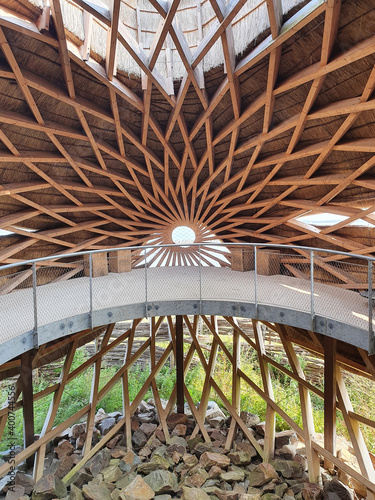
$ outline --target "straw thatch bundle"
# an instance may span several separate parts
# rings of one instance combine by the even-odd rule
[[[128,0],[121,3],[120,18],[128,33],[135,40],[148,56],[159,25],[162,21],[162,17],[147,0]],[[216,17],[209,0],[181,0],[174,22],[181,30],[192,53],[194,52],[202,38],[215,28]],[[255,39],[269,27],[269,22],[265,0],[250,0],[245,4],[232,22],[233,30],[234,47],[236,55],[242,54]],[[186,70],[170,36],[169,35],[164,43],[155,67],[162,76],[180,80]],[[75,4],[69,0],[62,0],[64,24],[76,43],[83,43],[85,38],[83,14],[81,9]],[[107,29],[101,22],[93,20],[90,42],[92,56],[99,61],[104,60],[106,55],[106,45]],[[129,53],[120,44],[117,49],[117,69],[126,74],[140,76],[142,71]],[[204,58],[202,64],[203,70],[207,71],[225,63],[221,42],[219,39]],[[282,4],[284,14],[304,0],[288,0]],[[171,67],[168,66],[168,49],[171,54],[170,59]],[[103,3],[109,6],[109,0],[103,0]]]

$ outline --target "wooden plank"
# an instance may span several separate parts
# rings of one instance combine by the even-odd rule
[[[232,334],[233,342],[233,347],[232,354],[233,352],[232,374],[232,404],[237,414],[240,415],[240,411],[241,381],[238,370],[239,370],[241,358],[240,359],[241,347],[241,339],[239,333],[234,329]],[[227,435],[227,439],[224,447],[229,451],[232,447],[236,432],[237,428],[237,424],[235,420],[236,419],[232,419],[229,430]]]
[[[329,337],[324,337],[324,446],[327,450],[334,455],[336,455],[336,401],[337,397],[336,390],[336,358],[337,340]],[[325,462],[325,468],[332,468],[332,464],[328,462]]]
[[[316,482],[320,484],[322,481],[320,471],[320,465],[319,458],[315,449],[311,446],[315,436],[315,429],[310,395],[308,390],[305,385],[299,384],[298,386],[299,390],[301,409],[303,424],[303,428],[305,432],[305,442],[308,465],[309,482]],[[285,334],[285,328],[283,325],[279,325],[278,331],[290,364],[293,370],[300,378],[304,379],[305,376],[298,359],[293,346],[292,343],[287,340]]]
[[[246,426],[242,420],[236,412],[234,407],[228,400],[223,393],[218,385],[211,376],[210,381],[213,388],[220,398],[233,419],[234,419],[239,427],[242,431],[245,436],[255,448],[261,457],[263,457],[263,450],[259,444],[253,436],[253,435]]]
[[[337,395],[345,422],[355,453],[362,475],[369,479],[375,485],[375,471],[370,458],[358,421],[353,419],[349,416],[349,412],[353,411],[352,405],[339,367],[336,367]]]
[[[253,330],[255,339],[259,365],[261,373],[263,385],[263,389],[269,399],[274,400],[274,396],[272,382],[269,367],[266,359],[265,358],[265,349],[263,340],[263,336],[260,324],[258,321],[252,320]],[[275,409],[269,404],[267,404],[265,433],[264,450],[264,454],[263,458],[265,462],[269,462],[274,458],[275,448],[276,417]]]
[[[176,354],[176,379],[177,401],[177,413],[184,414],[184,374],[183,370],[184,362],[184,349],[183,326],[183,317],[180,315],[176,315]]]
[[[112,0],[111,11],[111,24],[107,36],[106,63],[106,71],[108,79],[111,81],[115,72],[115,63],[116,49],[117,39],[119,20],[121,0]]]
[[[50,431],[46,434],[40,437],[39,439],[26,449],[17,454],[14,459],[14,463],[12,464],[8,462],[0,466],[0,477],[8,473],[12,466],[15,466],[19,464],[35,453],[41,446],[45,446],[48,442],[52,440],[82,418],[86,414],[89,409],[89,405],[86,405],[74,414],[61,424],[55,427]]]
[[[335,465],[338,469],[342,470],[350,476],[357,480],[357,481],[365,486],[371,492],[375,493],[375,483],[367,478],[356,470],[348,465],[344,462],[333,455],[324,448],[314,441],[312,441],[312,445],[316,451]]]
[[[64,389],[68,379],[70,369],[77,346],[77,340],[74,340],[71,344],[67,353],[56,391],[55,391],[46,416],[42,430],[40,434],[42,436],[48,433],[52,429],[54,422],[61,400]],[[43,475],[44,462],[46,451],[46,445],[41,445],[38,450],[35,459],[34,471],[33,472],[35,481],[38,481]]]
[[[96,408],[99,384],[100,374],[102,361],[102,357],[99,357],[94,364],[93,374],[92,381],[89,404],[90,404],[90,409],[88,413],[86,425],[86,438],[83,450],[83,455],[88,454],[91,448],[94,427],[95,425],[94,421],[96,412]],[[113,331],[115,323],[108,325],[102,341],[100,351],[105,348],[109,341]]]
[[[29,446],[34,443],[34,418],[33,395],[33,377],[32,354],[30,350],[21,355],[20,381],[22,390],[23,400],[22,398],[23,416],[23,430],[24,446],[25,450]],[[34,461],[34,456],[29,456],[26,462],[28,466],[32,468]]]

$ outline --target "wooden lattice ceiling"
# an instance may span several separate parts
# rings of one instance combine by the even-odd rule
[[[192,52],[174,20],[180,1],[149,0],[160,15],[160,25],[151,49],[147,54],[118,19],[122,0],[114,0],[110,10],[85,0],[73,0],[84,12],[86,31],[93,19],[107,29],[107,55],[104,61],[96,61],[88,43],[81,43],[64,26],[60,0],[52,0],[41,9],[23,1],[1,0],[0,5],[0,174],[0,228],[16,234],[0,238],[0,259],[2,263],[49,254],[153,242],[171,243],[171,230],[180,224],[192,227],[198,235],[197,242],[219,237],[222,241],[247,241],[314,245],[365,254],[375,251],[372,228],[348,225],[359,219],[375,224],[375,126],[375,101],[372,97],[375,84],[375,12],[373,0],[313,0],[303,3],[283,19],[281,0],[266,0],[270,29],[251,42],[244,55],[234,55],[232,22],[246,0],[233,0],[227,4],[218,0],[209,0],[217,18],[217,28],[203,38]],[[154,65],[169,35],[187,71],[180,82],[160,76]],[[115,76],[116,46],[122,45],[144,72],[141,80],[119,71]],[[294,219],[308,212],[336,214],[347,217],[344,221],[321,229]],[[202,73],[202,59],[216,42],[221,43],[226,64]]]

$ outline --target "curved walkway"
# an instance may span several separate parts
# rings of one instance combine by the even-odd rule
[[[37,311],[39,344],[88,328],[140,317],[179,314],[212,314],[254,318],[310,329],[367,350],[369,341],[368,330],[368,301],[355,292],[319,283],[314,283],[314,319],[311,314],[310,281],[281,275],[269,276],[257,276],[257,308],[255,297],[254,271],[236,272],[227,268],[209,267],[156,267],[147,270],[147,287],[144,269],[137,269],[128,273],[118,274],[111,273],[107,276],[93,279],[93,315],[90,319],[90,307],[89,278],[85,277],[37,287]],[[0,297],[1,332],[0,337],[0,364],[33,347],[32,332],[34,326],[33,289],[22,289]]]

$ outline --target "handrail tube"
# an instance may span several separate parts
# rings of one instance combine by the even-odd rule
[[[38,337],[38,324],[37,303],[37,284],[36,265],[37,264],[33,263],[32,268],[32,277],[33,299],[33,312],[34,318],[33,339],[33,345],[36,350],[39,346]]]
[[[368,305],[369,327],[369,355],[375,354],[375,343],[373,327],[372,322],[373,310],[372,312],[373,306],[372,291],[373,281],[372,277],[373,271],[373,262],[369,260],[368,265]]]
[[[256,315],[256,319],[258,319],[258,296],[257,291],[258,293],[257,286],[257,246],[254,246],[254,286],[255,290],[254,295],[254,299]]]
[[[340,255],[353,258],[356,258],[367,261],[375,261],[375,257],[371,256],[366,256],[358,254],[315,247],[311,247],[294,245],[290,245],[263,243],[229,243],[231,242],[215,243],[210,242],[206,243],[193,243],[189,244],[189,247],[198,247],[202,245],[212,247],[218,246],[225,247],[247,247],[270,248],[292,249],[295,250],[322,252],[334,255]],[[186,247],[186,245],[170,244],[165,244],[161,245],[150,245],[138,246],[116,247],[107,248],[96,250],[90,250],[44,257],[17,262],[18,263],[7,264],[0,267],[0,271],[26,265],[53,260],[58,260],[73,257],[108,252],[128,250],[142,250],[154,248],[181,248],[182,246]]]
[[[254,255],[255,317],[258,317],[258,259],[258,249],[272,249],[297,250],[302,251],[305,255],[307,262],[310,254],[310,299],[311,329],[314,330],[315,313],[314,292],[314,252],[319,252],[331,255],[340,255],[354,259],[358,259],[368,263],[368,316],[369,354],[375,354],[375,336],[372,323],[373,313],[372,289],[373,285],[372,273],[374,257],[314,247],[305,247],[297,245],[288,245],[265,243],[216,243],[210,242],[204,243],[200,242],[189,244],[189,248],[197,248],[199,256],[199,299],[200,303],[199,310],[202,311],[202,262],[201,247],[205,246],[214,251],[215,247],[225,247],[229,253],[232,248],[254,248]],[[93,327],[93,254],[109,253],[116,251],[140,251],[144,256],[145,282],[145,316],[148,317],[149,306],[148,301],[148,250],[153,249],[161,249],[186,248],[186,245],[171,244],[159,245],[149,245],[129,247],[114,247],[105,249],[81,251],[69,254],[56,255],[9,264],[0,267],[0,271],[28,265],[32,266],[33,286],[33,301],[34,315],[33,342],[34,346],[38,346],[37,285],[37,263],[77,257],[89,256],[89,266],[90,308],[89,315],[90,326]],[[59,263],[63,265],[64,261]]]
[[[201,245],[198,246],[199,262],[199,311],[201,315],[202,313],[202,285],[201,266]]]
[[[310,281],[311,309],[311,322],[312,330],[313,330],[315,314],[314,295],[314,252],[312,249],[310,252]]]
[[[92,258],[92,254],[89,254],[89,291],[90,295],[89,300],[89,304],[90,310],[89,314],[90,322],[90,327],[93,328],[93,277],[93,271]]]
[[[145,317],[148,317],[148,284],[147,265],[147,248],[146,248],[144,253],[145,257]]]

